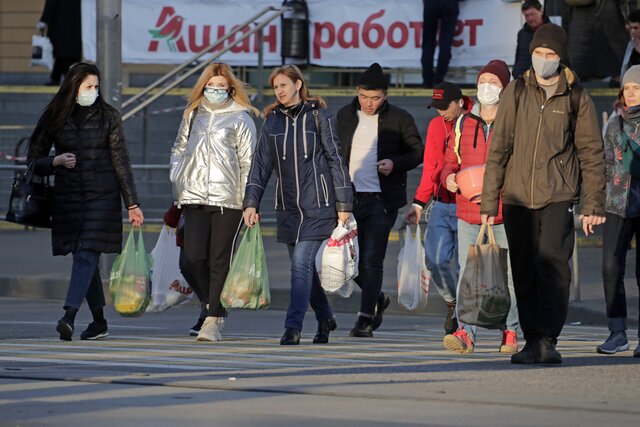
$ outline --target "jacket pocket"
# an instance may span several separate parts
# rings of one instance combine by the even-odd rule
[[[327,183],[323,174],[320,174],[320,180],[323,198],[324,204],[325,206],[329,206],[329,191]]]
[[[579,182],[579,170],[576,158],[574,152],[570,151],[569,153],[564,153],[556,157],[554,160],[559,176],[559,181],[573,193],[576,193]]]

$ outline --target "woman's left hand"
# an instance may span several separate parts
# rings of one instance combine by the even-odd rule
[[[134,207],[136,208],[130,209],[128,210],[128,214],[129,222],[135,227],[143,225],[144,220],[144,216],[142,210],[138,207]]]
[[[338,222],[341,224],[345,225],[348,223],[350,216],[350,212],[338,212]]]

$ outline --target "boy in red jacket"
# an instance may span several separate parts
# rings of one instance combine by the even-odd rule
[[[451,334],[457,330],[457,322],[454,316],[456,303],[456,289],[459,272],[457,249],[457,226],[455,194],[449,191],[440,183],[440,174],[444,165],[444,155],[448,139],[452,131],[455,120],[471,108],[472,102],[468,97],[462,95],[460,88],[453,83],[443,82],[435,88],[430,106],[436,109],[439,115],[429,123],[426,137],[422,177],[411,207],[405,215],[405,222],[418,223],[424,207],[432,198],[431,213],[427,227],[425,242],[426,263],[431,275],[431,280],[440,294],[448,305],[448,312],[444,326],[445,334]],[[450,267],[454,259],[455,267]]]
[[[458,228],[459,265],[465,267],[469,246],[475,244],[481,225],[480,204],[472,202],[459,193],[455,177],[457,172],[470,167],[485,164],[493,131],[494,122],[498,109],[500,95],[504,87],[509,83],[510,73],[507,64],[501,60],[492,60],[479,72],[477,82],[479,103],[473,106],[472,110],[457,120],[445,154],[445,162],[441,175],[441,183],[450,191],[456,193]],[[517,351],[517,337],[518,315],[510,264],[509,262],[508,277],[508,284],[511,301],[511,306],[506,321],[506,329],[502,334],[502,341],[498,352],[512,354]],[[445,335],[443,343],[448,350],[459,353],[473,353],[478,327],[461,323],[459,328],[456,332]],[[509,248],[502,220],[501,208],[492,226],[498,244],[503,248]]]

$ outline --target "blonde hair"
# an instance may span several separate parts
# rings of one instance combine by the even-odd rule
[[[248,96],[245,90],[246,84],[240,80],[234,75],[230,66],[224,63],[212,63],[205,68],[198,79],[187,99],[187,105],[184,111],[183,116],[185,119],[189,117],[190,113],[196,109],[204,97],[204,89],[208,81],[215,76],[221,76],[225,78],[229,84],[229,88],[228,92],[230,97],[239,104],[246,107],[257,116],[261,116],[259,110],[252,106]]]
[[[316,101],[321,108],[326,108],[327,105],[323,98],[316,96],[310,96],[302,72],[297,66],[291,64],[275,68],[272,72],[269,78],[269,84],[272,88],[273,86],[275,78],[279,75],[285,75],[295,83],[296,81],[300,80],[302,84],[299,91],[299,95],[302,101]],[[276,100],[275,102],[265,107],[264,114],[266,116],[272,112],[280,103]]]

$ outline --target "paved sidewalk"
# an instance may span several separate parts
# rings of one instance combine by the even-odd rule
[[[7,226],[0,227],[0,296],[29,298],[64,299],[71,267],[71,257],[52,257],[51,252],[50,230],[25,230]],[[597,247],[579,247],[580,301],[576,300],[573,288],[567,323],[579,322],[585,324],[606,324],[605,302],[601,281],[601,249]],[[271,287],[273,309],[285,309],[288,304],[289,292],[289,261],[285,246],[276,242],[274,229],[267,227],[263,230]],[[397,305],[396,278],[397,256],[401,246],[397,233],[393,231],[385,263],[383,290],[391,296],[392,303],[387,314],[410,314]],[[626,285],[629,327],[636,329],[638,324],[638,288],[633,277],[635,270],[635,252],[629,250]],[[335,311],[355,314],[359,307],[359,292],[355,292],[349,299],[332,296],[331,301]],[[437,293],[432,292],[426,312],[416,314],[442,317],[446,311],[446,307]],[[102,275],[106,282],[113,255],[102,256]],[[150,252],[157,238],[157,232],[145,232],[145,247]],[[632,337],[636,332],[630,331]]]

